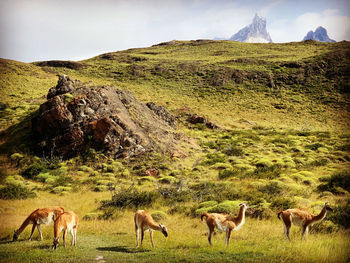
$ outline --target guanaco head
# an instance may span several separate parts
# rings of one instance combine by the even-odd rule
[[[329,210],[327,211],[333,212],[333,210],[328,204],[328,202],[325,202],[325,206],[326,210]]]
[[[59,237],[54,237],[53,241],[53,245],[52,249],[54,249],[54,251],[57,247],[59,243]]]
[[[18,239],[18,235],[16,230],[14,230],[13,239],[13,241],[17,241]]]
[[[243,203],[239,204],[240,207],[244,207],[246,209],[250,208],[247,204]]]
[[[159,224],[159,226],[161,229],[162,234],[166,237],[168,236],[167,228],[163,225],[161,224]]]

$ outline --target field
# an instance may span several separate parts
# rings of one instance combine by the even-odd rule
[[[248,218],[246,223],[239,232],[234,232],[228,247],[224,246],[224,234],[217,234],[213,239],[213,247],[209,247],[207,240],[205,224],[198,218],[190,218],[179,215],[172,216],[162,221],[169,228],[169,235],[167,239],[159,232],[154,233],[155,246],[153,250],[146,232],[143,248],[136,248],[132,211],[125,211],[120,214],[116,220],[100,221],[102,220],[81,221],[77,236],[78,243],[76,249],[70,246],[70,236],[68,236],[67,248],[60,247],[55,251],[51,250],[52,242],[52,226],[43,228],[44,236],[44,241],[34,240],[39,237],[36,231],[33,242],[25,240],[29,235],[29,228],[22,234],[19,242],[2,241],[0,246],[1,262],[53,262],[57,261],[66,262],[98,262],[123,261],[134,262],[138,261],[153,262],[224,262],[228,261],[251,262],[348,262],[348,249],[350,241],[348,233],[341,231],[329,234],[311,233],[307,240],[300,241],[300,229],[294,228],[292,232],[292,242],[286,241],[283,236],[283,225],[277,218],[262,221]],[[96,206],[94,200],[107,196],[106,194],[96,193],[79,193],[64,197],[47,194],[43,195],[44,200],[35,199],[26,201],[2,202],[2,206],[7,208],[6,212],[1,214],[1,225],[2,235],[11,235],[13,229],[17,227],[33,209],[54,203],[76,210],[80,216]],[[71,201],[76,199],[90,201],[81,203]],[[24,211],[19,214],[15,211]]]
[[[281,44],[249,44],[226,41],[197,40],[193,41],[173,41],[146,48],[134,49],[104,54],[80,62],[62,61],[24,63],[0,59],[0,262],[107,262],[111,261],[172,262],[225,262],[230,261],[253,262],[348,262],[350,207],[349,59],[350,46],[347,42],[331,43],[304,42]],[[71,159],[34,155],[34,143],[31,132],[31,118],[35,116],[48,91],[57,81],[57,74],[64,74],[88,84],[107,85],[129,90],[142,102],[154,102],[165,107],[177,120],[179,154],[175,156],[154,152],[128,159],[114,159],[104,153],[92,149]],[[69,236],[66,250],[61,245],[56,252],[51,250],[53,233],[52,226],[43,227],[44,241],[27,241],[30,229],[21,234],[19,242],[11,242],[13,232],[34,209],[51,205],[60,205],[79,214],[78,246],[71,249]],[[237,214],[239,202],[246,202],[252,208],[247,215],[246,223],[238,232],[234,232],[228,247],[224,246],[224,233],[214,236],[213,247],[208,246],[206,226],[200,219],[200,212],[220,212]],[[282,222],[277,219],[277,212],[281,209],[296,207],[318,214],[326,201],[335,210],[312,229],[308,239],[300,241],[300,228],[292,227],[292,242],[284,240]],[[153,234],[156,246],[153,250],[147,234],[142,248],[135,248],[133,216],[136,209],[146,209],[168,227],[169,235],[167,239],[159,232]],[[204,123],[191,124],[187,118],[193,114],[203,116],[213,127]],[[159,173],[154,176],[147,175],[148,169],[156,169]]]

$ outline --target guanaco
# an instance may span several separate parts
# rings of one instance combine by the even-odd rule
[[[212,244],[211,240],[214,232],[215,227],[221,232],[226,232],[226,236],[225,241],[227,247],[228,245],[232,230],[238,231],[243,225],[245,222],[245,213],[247,208],[249,208],[247,204],[243,203],[239,205],[240,209],[237,217],[234,217],[228,214],[211,213],[211,214],[204,212],[201,215],[201,219],[203,222],[203,217],[206,217],[206,222],[208,233],[208,240],[210,247]]]
[[[72,245],[76,246],[76,236],[78,225],[78,216],[72,211],[68,211],[70,212],[65,212],[59,215],[59,216],[54,222],[54,234],[53,245],[53,249],[56,249],[59,243],[59,238],[60,232],[64,231],[63,232],[63,243],[64,247],[66,247],[65,238],[66,240],[66,235],[67,231],[71,233],[72,239]]]
[[[13,241],[17,241],[19,236],[29,224],[33,224],[31,233],[29,239],[30,241],[31,239],[33,234],[36,226],[40,235],[40,239],[43,240],[43,238],[40,224],[48,225],[52,223],[58,216],[60,214],[64,212],[64,208],[56,206],[51,206],[53,207],[39,208],[37,209],[30,214],[25,220],[20,227],[20,228],[14,231],[13,240]]]
[[[142,244],[144,236],[144,232],[145,230],[149,230],[150,234],[150,238],[152,246],[154,249],[153,234],[153,230],[160,231],[166,238],[168,235],[167,229],[164,225],[156,223],[155,221],[152,217],[148,211],[142,210],[138,210],[135,214],[134,218],[136,237],[136,245],[138,248],[139,244],[139,232],[141,232],[141,237],[140,246],[142,246]]]
[[[284,234],[286,238],[286,239],[290,240],[290,236],[289,236],[292,223],[297,226],[298,226],[302,228],[301,237],[302,240],[304,236],[307,237],[309,229],[309,226],[311,226],[316,223],[320,222],[326,217],[327,211],[329,211],[333,212],[333,209],[329,206],[327,202],[326,202],[323,208],[319,214],[318,215],[314,215],[308,212],[308,211],[297,209],[288,209],[284,211],[282,209],[278,214],[278,218],[281,219],[281,216],[284,226]]]

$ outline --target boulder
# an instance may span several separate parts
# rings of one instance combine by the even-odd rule
[[[32,119],[32,130],[38,152],[47,156],[58,156],[65,158],[76,156],[91,148],[102,151],[117,158],[126,158],[139,155],[154,150],[167,152],[171,155],[175,150],[179,136],[175,131],[175,118],[164,108],[153,104],[145,105],[135,98],[132,93],[126,90],[119,90],[111,86],[87,86],[77,80],[73,80],[64,75],[60,75],[57,85],[49,90],[46,102],[41,105],[37,116]]]

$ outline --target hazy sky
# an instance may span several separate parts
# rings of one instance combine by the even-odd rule
[[[267,29],[274,42],[281,42],[300,41],[309,30],[314,30],[319,26],[324,26],[328,31],[330,38],[337,40],[350,40],[350,0],[344,0],[170,0],[17,0],[0,0],[0,57],[26,62],[57,59],[80,60],[108,52],[137,47],[146,47],[157,43],[171,40],[211,39],[218,37],[228,38],[242,28],[251,23],[255,13],[267,17]]]

